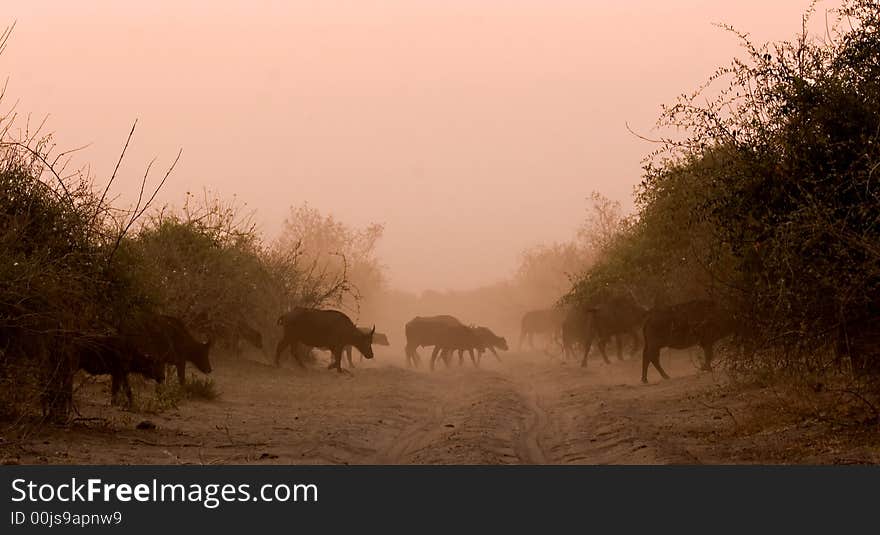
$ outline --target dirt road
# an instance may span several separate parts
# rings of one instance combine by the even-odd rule
[[[350,376],[317,367],[302,372],[289,364],[279,369],[255,360],[219,360],[213,377],[222,395],[214,401],[184,401],[176,408],[153,414],[108,407],[107,381],[89,384],[76,392],[81,419],[65,427],[47,427],[21,439],[8,430],[0,442],[0,459],[7,463],[157,464],[236,464],[259,463],[300,464],[630,464],[778,462],[877,462],[878,450],[860,446],[843,448],[822,442],[823,424],[772,417],[757,426],[754,416],[770,394],[759,390],[731,390],[720,374],[698,373],[687,355],[666,359],[672,380],[639,385],[639,362],[635,359],[609,365],[592,361],[587,369],[539,354],[507,353],[502,364],[486,358],[479,370],[467,364],[431,372],[405,368],[402,357],[382,355],[357,367]],[[136,426],[147,419],[157,428],[140,431]],[[148,397],[151,385],[143,384],[138,393]]]

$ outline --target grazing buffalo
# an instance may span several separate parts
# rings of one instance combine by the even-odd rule
[[[82,370],[91,375],[110,375],[112,379],[111,388],[111,404],[115,403],[120,389],[124,391],[127,397],[129,406],[133,401],[132,391],[128,380],[128,373],[137,373],[158,383],[164,382],[165,377],[164,362],[146,355],[140,351],[128,340],[119,336],[96,336],[85,339],[77,352],[78,356],[77,368]]]
[[[602,304],[584,309],[586,313],[591,315],[589,333],[584,342],[584,355],[581,366],[587,366],[587,358],[591,348],[594,338],[605,362],[610,363],[605,350],[606,344],[612,337],[616,337],[618,360],[623,360],[623,336],[628,335],[633,339],[634,352],[638,349],[640,342],[639,332],[647,313],[647,309],[639,305],[632,296],[618,296]]]
[[[179,384],[184,385],[186,380],[185,373],[186,361],[193,363],[200,372],[207,374],[212,372],[209,355],[212,344],[210,340],[206,342],[199,342],[194,338],[181,320],[173,316],[149,313],[142,313],[125,320],[120,331],[137,349],[152,358],[176,367]]]
[[[375,332],[372,339],[372,345],[390,346],[387,336],[383,333]],[[352,359],[352,352],[353,346],[349,345],[345,347],[345,354],[350,368],[355,368]],[[369,332],[370,328],[358,326],[358,329],[365,334]],[[363,354],[361,354],[361,361],[364,359]]]
[[[346,314],[335,310],[325,310],[301,307],[297,307],[278,318],[278,323],[283,329],[283,335],[276,348],[275,364],[280,366],[280,355],[288,347],[299,366],[304,367],[297,354],[296,350],[299,344],[329,350],[334,357],[328,369],[336,368],[340,373],[344,371],[341,366],[343,349],[347,346],[354,346],[368,359],[373,359],[372,344],[375,327],[366,332],[360,331]]]
[[[492,353],[499,362],[502,362],[496,351],[496,349],[507,351],[509,348],[505,338],[497,335],[487,327],[480,326],[473,328],[482,345]],[[482,357],[483,351],[479,351],[478,362],[479,363]]]
[[[432,354],[430,365],[431,370],[433,370],[438,353],[442,355],[448,367],[449,363],[448,357],[455,351],[458,350],[459,360],[459,365],[463,364],[463,351],[468,352],[474,366],[478,367],[478,362],[475,357],[474,351],[483,352],[486,348],[475,328],[470,327],[463,325],[446,325],[440,324],[436,331],[438,335]]]
[[[523,343],[527,338],[530,348],[535,349],[533,342],[533,335],[537,334],[546,336],[552,338],[559,334],[566,315],[566,310],[558,308],[538,310],[528,311],[521,320],[521,330],[519,342],[519,349],[522,350]]]
[[[419,347],[434,346],[442,342],[448,327],[465,326],[457,318],[447,315],[425,317],[417,316],[405,324],[406,340],[405,352],[408,365],[419,367],[420,357],[417,350]]]
[[[705,358],[702,369],[711,371],[711,363],[713,356],[713,347],[716,342],[734,333],[735,324],[734,318],[713,301],[704,299],[685,302],[672,306],[653,309],[648,314],[643,328],[644,342],[642,369],[642,382],[647,384],[647,374],[649,363],[653,365],[664,379],[670,378],[660,365],[659,358],[660,349],[664,347],[683,349],[698,345],[703,349]]]

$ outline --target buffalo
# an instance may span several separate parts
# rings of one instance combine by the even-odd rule
[[[442,355],[445,362],[449,365],[449,357],[454,351],[458,351],[460,366],[463,362],[463,352],[467,351],[475,367],[479,365],[475,357],[474,350],[481,354],[486,348],[486,347],[476,329],[465,325],[449,325],[439,324],[436,331],[437,337],[432,354],[430,365],[432,371],[438,354]]]
[[[474,331],[483,347],[491,352],[499,362],[502,362],[496,351],[496,349],[507,351],[509,348],[505,338],[497,335],[490,329],[482,326],[474,327]],[[483,351],[480,350],[477,362],[479,363],[482,357]]]
[[[519,349],[522,350],[523,342],[527,339],[530,347],[534,350],[533,337],[536,334],[544,335],[552,338],[560,334],[561,329],[567,311],[557,308],[528,311],[522,318],[521,323],[521,330],[519,342]]]
[[[653,309],[648,313],[643,328],[644,344],[641,381],[647,384],[647,373],[649,364],[653,364],[664,380],[670,378],[661,366],[659,359],[660,350],[664,347],[683,349],[698,345],[703,349],[705,359],[701,369],[710,371],[714,344],[718,341],[734,333],[735,325],[734,318],[712,300],[701,299],[686,302],[671,306]]]
[[[124,391],[130,406],[133,401],[132,391],[128,380],[128,373],[137,373],[158,383],[164,382],[165,378],[164,362],[146,355],[140,351],[128,340],[120,336],[113,335],[91,336],[83,341],[77,352],[77,368],[82,370],[91,375],[111,375],[111,404],[115,403],[120,390]]]
[[[385,334],[377,332],[373,333],[372,345],[390,346],[389,340]],[[355,368],[352,360],[352,352],[353,346],[349,345],[345,347],[345,354],[350,368]],[[358,328],[361,332],[367,334],[370,330],[370,328],[358,326]],[[363,354],[361,354],[361,362],[363,359]]]
[[[584,355],[581,366],[587,366],[587,360],[594,338],[605,362],[610,363],[605,350],[606,344],[612,337],[616,338],[618,360],[623,360],[623,336],[628,335],[632,338],[634,351],[641,345],[639,331],[646,317],[647,309],[638,304],[632,296],[617,296],[604,303],[583,309],[585,313],[590,315],[589,326],[586,330],[587,334],[583,341],[584,347]]]
[[[562,334],[563,358],[575,358],[574,350],[576,346],[585,347],[588,342],[592,340],[591,335],[593,327],[593,315],[579,307],[572,307],[568,311],[562,325]]]
[[[405,353],[408,365],[419,367],[420,359],[417,349],[424,346],[435,346],[443,341],[443,338],[447,331],[447,327],[453,327],[464,326],[462,322],[453,316],[444,315],[425,317],[417,316],[405,324],[406,340]]]
[[[373,359],[372,344],[375,327],[367,332],[360,331],[346,314],[339,311],[298,307],[279,317],[278,323],[283,329],[283,335],[276,348],[275,362],[276,366],[280,365],[280,355],[289,346],[293,357],[300,366],[304,367],[297,354],[296,350],[299,344],[329,350],[334,357],[328,369],[336,368],[340,373],[344,371],[341,366],[343,349],[347,346],[354,346],[368,359]]]
[[[141,313],[127,319],[123,324],[121,334],[125,337],[139,350],[152,358],[176,367],[179,384],[184,385],[186,380],[185,373],[186,361],[194,364],[199,371],[206,374],[211,373],[212,369],[209,358],[212,341],[200,342],[195,339],[180,319],[169,315],[146,313]]]

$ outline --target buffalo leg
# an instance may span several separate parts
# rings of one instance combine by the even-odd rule
[[[475,368],[479,368],[479,364],[476,358],[475,359],[474,350],[472,349],[468,349],[469,354],[473,364]]]
[[[654,356],[655,354],[659,354],[659,349],[648,348],[647,344],[643,350],[642,374],[641,383],[648,383],[647,374],[649,363],[653,362]]]
[[[185,360],[179,360],[176,364],[177,373],[178,379],[180,386],[184,386],[186,382],[185,369],[186,364]]]
[[[333,359],[333,363],[331,364],[331,368],[335,367],[339,373],[347,372],[347,370],[343,370],[342,365],[341,367],[343,348],[336,348],[332,351]]]
[[[652,362],[654,366],[660,374],[662,378],[667,380],[671,378],[668,375],[664,370],[661,365],[659,357],[659,349],[654,357]]]
[[[459,362],[459,366],[462,366],[463,364],[463,351],[464,350],[460,349],[458,351]]]
[[[434,371],[435,367],[435,363],[438,355],[441,351],[441,350],[440,346],[435,346],[432,352],[432,354],[430,364],[430,371]],[[448,366],[448,361],[447,364]]]
[[[451,366],[452,359],[454,358],[454,350],[447,348],[441,348],[439,355],[443,361],[447,369]]]
[[[287,347],[291,345],[291,342],[285,335],[278,343],[276,348],[275,363],[276,366],[280,366],[280,358],[282,353]]]
[[[704,371],[712,371],[713,348],[713,344],[709,343],[703,343],[702,347],[704,354],[704,360],[703,364],[701,368]]]
[[[407,359],[408,365],[416,368],[420,367],[420,356],[418,352],[418,346],[409,346],[408,361]]]
[[[642,383],[647,383],[647,372],[649,364],[653,364],[656,369],[660,374],[663,379],[669,379],[669,377],[663,369],[660,363],[659,357],[660,353],[660,347],[649,346],[646,344],[643,352],[642,375]]]
[[[303,348],[310,353],[311,351],[311,347],[303,346],[295,341],[291,343],[290,351],[294,361],[296,362],[299,367],[305,369],[306,367],[301,358]]]
[[[123,373],[119,374],[115,373],[111,375],[111,406],[117,403],[119,391],[121,389],[125,392],[129,407],[133,402],[133,397],[130,385],[127,380],[127,374]]]
[[[611,362],[607,355],[605,347],[606,347],[607,339],[600,337],[597,343],[601,354],[606,364],[611,364]]]
[[[333,356],[333,364],[335,364],[336,371],[340,373],[344,371],[342,368],[342,348],[338,348],[332,352]]]
[[[127,374],[123,374],[121,378],[122,386],[127,399],[128,407],[132,406],[133,402],[133,397],[132,390],[130,384],[128,380]]]
[[[624,360],[623,355],[623,343],[622,336],[623,335],[619,334],[615,336],[615,337],[617,349],[617,354],[619,362]]]
[[[583,367],[587,367],[587,359],[591,349],[593,342],[593,335],[589,335],[583,340],[584,352],[583,357],[581,365]]]

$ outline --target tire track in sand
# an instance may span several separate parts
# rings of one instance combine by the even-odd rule
[[[442,404],[437,404],[429,416],[407,427],[399,434],[392,438],[388,446],[377,452],[369,464],[391,465],[406,464],[407,457],[413,453],[430,446],[439,432],[444,415],[444,410]]]
[[[523,395],[523,399],[528,412],[524,429],[515,437],[513,447],[515,453],[523,464],[537,465],[548,464],[548,458],[543,446],[541,437],[549,426],[550,420],[547,412],[544,408],[541,397],[531,385]]]

